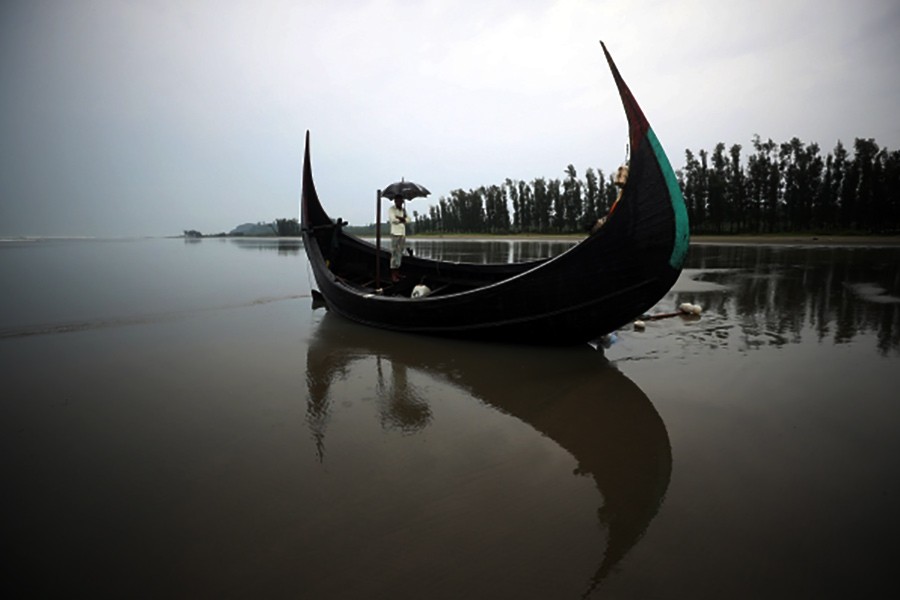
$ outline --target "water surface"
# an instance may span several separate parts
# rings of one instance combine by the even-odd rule
[[[296,240],[141,240],[45,240],[0,243],[0,334],[2,473],[8,489],[2,529],[16,578],[31,592],[149,597],[492,598],[871,597],[894,567],[882,549],[896,531],[900,334],[900,252],[895,248],[692,245],[685,275],[652,312],[668,312],[684,301],[703,305],[703,315],[648,321],[645,331],[625,327],[603,345],[559,350],[444,341],[368,330],[311,308],[311,272]],[[499,261],[536,259],[565,249],[547,243],[418,241],[415,252],[451,260]]]

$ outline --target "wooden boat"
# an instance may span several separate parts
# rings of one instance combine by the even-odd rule
[[[404,332],[492,341],[552,345],[570,345],[592,341],[631,322],[654,306],[666,294],[679,276],[689,243],[687,211],[675,175],[656,136],[615,65],[606,47],[602,46],[623,103],[629,126],[631,154],[628,180],[619,199],[602,227],[558,256],[532,262],[504,264],[468,264],[404,257],[401,269],[404,278],[398,283],[376,282],[376,272],[388,273],[390,253],[342,230],[343,220],[333,220],[324,209],[315,189],[310,158],[309,132],[306,137],[301,198],[301,233],[321,299],[329,310],[365,325]],[[411,299],[411,291],[424,277],[432,292],[428,297]]]

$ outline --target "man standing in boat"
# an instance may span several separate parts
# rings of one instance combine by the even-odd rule
[[[396,283],[400,280],[400,276],[399,271],[405,246],[407,215],[405,209],[403,197],[398,196],[394,198],[394,205],[389,208],[388,213],[388,219],[390,224],[391,244],[391,259],[390,264],[392,281]]]

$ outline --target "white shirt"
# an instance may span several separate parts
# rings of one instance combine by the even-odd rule
[[[392,205],[389,209],[388,213],[390,226],[390,234],[397,236],[405,236],[405,223],[400,221],[399,218],[407,216],[404,208],[397,209],[396,205]]]

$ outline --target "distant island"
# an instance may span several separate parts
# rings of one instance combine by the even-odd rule
[[[258,237],[300,237],[301,231],[298,218],[289,219],[285,218],[269,222],[246,223],[239,225],[227,233],[223,232],[212,234],[206,234],[194,229],[184,230],[182,237],[190,239],[211,238]],[[376,232],[375,225],[371,224],[364,226],[345,226],[346,231],[358,236],[374,236]],[[386,236],[388,232],[387,224],[382,224],[382,231]]]
[[[245,223],[237,226],[228,233],[222,232],[214,234],[206,234],[194,229],[183,231],[183,238],[217,238],[240,237],[300,237],[300,228],[298,219],[277,219],[272,222]]]

